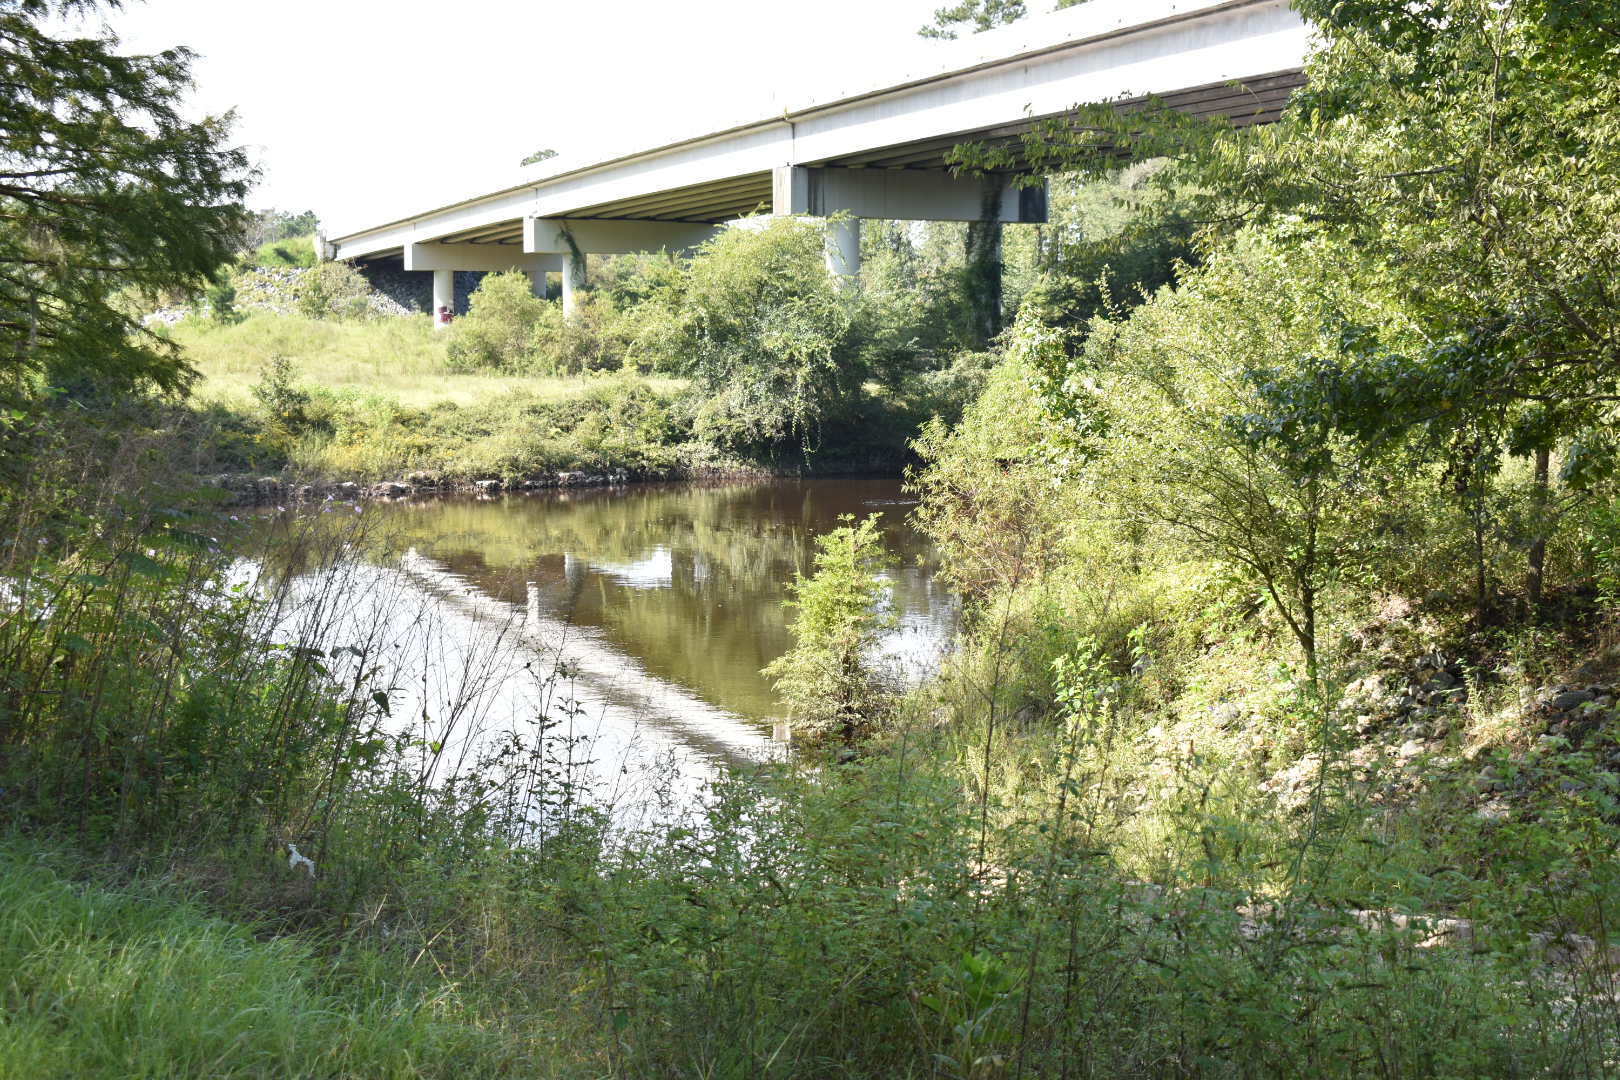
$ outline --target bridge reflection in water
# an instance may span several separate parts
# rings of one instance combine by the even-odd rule
[[[667,811],[670,799],[683,803],[724,765],[780,753],[770,737],[770,721],[779,712],[772,688],[758,671],[790,646],[789,584],[812,563],[815,536],[836,526],[841,514],[884,513],[884,538],[901,562],[888,576],[900,628],[885,641],[882,660],[912,679],[933,668],[954,629],[958,604],[937,580],[927,542],[904,522],[910,503],[893,479],[838,478],[717,485],[665,485],[406,502],[372,507],[375,531],[405,555],[396,564],[363,565],[351,619],[356,631],[384,640],[399,699],[393,714],[447,726],[444,770],[469,762],[501,731],[530,730],[541,713],[563,721],[551,734],[580,740],[574,748],[602,794],[632,818]]]

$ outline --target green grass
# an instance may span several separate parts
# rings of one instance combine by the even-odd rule
[[[268,242],[257,247],[251,260],[252,265],[263,267],[302,267],[313,266],[315,262],[314,239],[312,235],[307,234]]]
[[[581,395],[593,382],[588,378],[455,373],[446,368],[445,334],[434,331],[427,316],[348,322],[255,312],[241,323],[227,327],[195,320],[177,326],[171,334],[203,377],[196,391],[200,398],[242,407],[251,403],[250,388],[259,381],[263,368],[276,355],[292,360],[304,384],[336,391],[350,391],[387,398],[406,408],[425,408],[447,402],[462,406],[475,405],[520,389],[538,399],[561,400]],[[655,378],[648,381],[661,393],[670,394],[684,385],[682,380]]]
[[[319,954],[308,942],[287,936],[260,940],[249,928],[214,917],[167,885],[153,883],[113,886],[72,882],[41,850],[16,842],[0,842],[0,1077],[14,1080],[171,1078],[481,1076],[509,1072],[516,1064],[501,1038],[460,1020],[454,986],[426,987],[406,974],[406,958],[350,948],[335,959]],[[525,1063],[515,1074],[534,1075],[534,1063]]]

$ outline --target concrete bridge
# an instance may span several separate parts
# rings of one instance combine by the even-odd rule
[[[940,45],[932,70],[878,79],[870,88],[784,108],[779,115],[577,167],[317,243],[320,256],[433,273],[433,307],[453,304],[453,272],[524,269],[543,295],[548,274],[559,273],[565,310],[573,310],[587,255],[690,249],[734,219],[761,212],[834,218],[827,223],[829,271],[858,274],[860,218],[1040,223],[1046,220],[1045,188],[1009,186],[1004,177],[957,177],[946,167],[946,154],[960,142],[1013,143],[1036,122],[1089,102],[1129,102],[1155,96],[1193,116],[1224,116],[1238,126],[1274,120],[1291,90],[1300,85],[1309,29],[1285,0],[1094,0],[1084,5]]]

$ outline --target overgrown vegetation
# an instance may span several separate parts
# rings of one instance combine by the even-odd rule
[[[801,577],[794,590],[794,648],[764,670],[774,681],[799,740],[811,747],[836,743],[848,750],[861,744],[887,720],[888,692],[871,659],[883,631],[894,627],[894,616],[881,611],[884,587],[879,572],[892,563],[878,532],[878,514],[857,522],[851,520],[818,538],[813,573]]]
[[[651,256],[598,266],[585,316],[568,323],[519,276],[489,276],[467,319],[437,339],[425,319],[373,320],[352,270],[317,268],[300,315],[183,323],[174,334],[229,403],[186,402],[181,355],[119,314],[117,288],[197,290],[244,239],[235,157],[218,126],[186,126],[165,112],[185,83],[184,56],[124,63],[106,42],[57,43],[40,29],[54,5],[0,3],[7,69],[31,63],[18,131],[54,131],[48,152],[92,139],[75,93],[152,104],[159,133],[113,128],[115,150],[202,155],[203,195],[85,174],[112,204],[0,192],[0,264],[30,267],[41,234],[58,238],[53,262],[0,296],[5,326],[68,330],[8,337],[0,496],[0,1069],[9,1075],[1074,1076],[1607,1076],[1620,1055],[1613,914],[1620,890],[1620,651],[1614,645],[1620,542],[1613,461],[1616,57],[1615,4],[1304,3],[1324,37],[1300,96],[1277,126],[1239,132],[1156,114],[1090,109],[1033,131],[1020,159],[1054,171],[1055,227],[1006,240],[1009,332],[986,342],[963,230],[872,227],[864,286],[828,282],[817,233],[792,221],[730,229],[687,261]],[[966,610],[962,639],[935,681],[900,695],[870,665],[872,636],[885,619],[874,518],[834,529],[796,589],[796,649],[771,669],[802,733],[832,752],[724,770],[694,798],[673,774],[644,777],[657,816],[629,817],[620,784],[593,785],[568,675],[514,623],[454,641],[366,515],[325,505],[254,530],[180,479],[221,463],[383,479],[409,469],[469,478],[726,459],[773,462],[894,446],[918,429],[911,485]],[[165,207],[195,236],[133,248],[139,273],[106,271],[106,250],[139,243],[122,212]],[[489,688],[524,687],[526,710],[496,715],[479,704]],[[945,23],[1018,14],[1011,4],[946,9]],[[0,143],[5,167],[28,173],[41,150]],[[341,355],[353,389],[332,389],[314,366]],[[394,363],[406,369],[391,394],[357,389]],[[997,151],[963,148],[964,165],[995,165]]]

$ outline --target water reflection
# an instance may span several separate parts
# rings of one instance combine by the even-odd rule
[[[761,721],[778,712],[774,692],[758,671],[790,645],[787,585],[811,562],[814,536],[836,526],[839,516],[883,511],[884,539],[902,563],[889,577],[901,627],[883,646],[890,659],[912,672],[931,667],[955,623],[955,600],[936,581],[927,542],[904,522],[909,503],[893,478],[831,478],[700,486],[645,486],[611,490],[556,491],[496,498],[416,501],[380,506],[376,511],[392,540],[488,597],[522,611],[534,598],[545,621],[585,628],[605,646],[633,658],[648,676],[685,688],[716,708]]]

